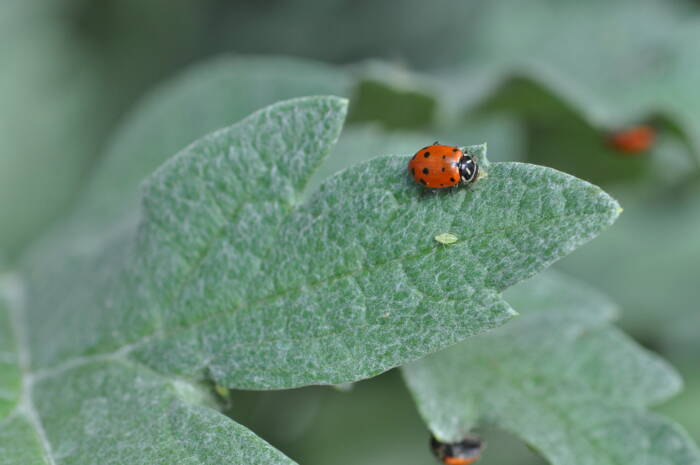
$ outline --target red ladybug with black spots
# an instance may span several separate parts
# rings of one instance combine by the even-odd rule
[[[473,182],[476,178],[478,173],[478,166],[472,157],[465,153],[458,147],[443,145],[436,142],[434,144],[420,149],[409,162],[408,167],[409,172],[415,181],[428,188],[444,188],[454,186],[461,183],[465,184]]]
[[[478,436],[472,435],[468,435],[458,442],[452,443],[447,443],[439,441],[433,436],[430,443],[431,449],[436,457],[445,465],[470,465],[480,458],[482,452],[484,447],[484,442]]]
[[[656,130],[651,125],[643,124],[624,129],[613,133],[609,136],[608,140],[611,146],[623,155],[632,156],[641,154],[649,150],[653,145],[656,134]]]

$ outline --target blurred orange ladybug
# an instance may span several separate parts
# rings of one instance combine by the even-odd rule
[[[655,129],[649,125],[638,125],[612,133],[609,137],[609,142],[611,146],[623,154],[628,155],[635,155],[640,154],[650,149],[653,145],[656,133]]]
[[[439,460],[446,465],[470,465],[480,458],[485,443],[477,436],[473,435],[468,435],[462,441],[453,443],[446,443],[439,441],[433,436],[430,443],[432,451]]]
[[[476,179],[478,172],[478,167],[474,159],[457,147],[441,145],[436,142],[434,144],[420,149],[409,162],[408,169],[415,181],[429,188],[442,188],[454,186],[460,183],[470,183]]]

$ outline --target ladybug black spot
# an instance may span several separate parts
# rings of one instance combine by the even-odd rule
[[[445,167],[442,167],[441,171],[444,172],[446,171]]]
[[[430,152],[426,152],[423,154],[425,158],[429,158],[430,154]]]
[[[458,152],[459,150],[459,148],[455,148],[454,147],[453,152]]]
[[[426,185],[427,185],[427,183],[425,179],[420,179],[421,184]]]
[[[422,172],[424,173],[422,174],[427,174],[425,175],[429,174],[429,169],[427,168],[423,168]]]
[[[450,181],[453,182],[455,182],[455,179],[452,177],[450,177]]]
[[[446,159],[446,156],[444,155],[443,154],[442,159]]]

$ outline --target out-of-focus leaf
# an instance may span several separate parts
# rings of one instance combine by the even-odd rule
[[[379,121],[388,129],[413,129],[429,127],[435,124],[439,119],[437,93],[432,87],[431,81],[397,66],[386,65],[379,62],[374,62],[360,68],[358,79],[358,84],[354,92],[348,118],[349,123]]]
[[[13,329],[12,317],[9,310],[13,297],[17,295],[16,283],[6,274],[0,274],[0,423],[6,420],[7,415],[16,407],[19,400],[21,387],[21,377],[19,363],[19,355],[17,349],[17,344]]]
[[[589,120],[601,126],[614,126],[656,112],[660,99],[669,92],[660,87],[679,68],[677,40],[680,23],[687,21],[688,14],[697,14],[697,9],[676,3],[653,0],[607,2],[596,0],[588,2],[564,1],[555,5],[545,0],[530,2],[525,5],[514,0],[497,2],[482,2],[478,19],[473,25],[475,39],[463,51],[464,63],[523,72],[562,95]]]
[[[240,406],[232,416],[257,432],[304,465],[322,465],[331,461],[339,465],[362,464],[376,464],[399,465],[409,463],[420,465],[435,465],[435,460],[428,447],[428,433],[417,414],[397,372],[393,371],[374,378],[356,383],[349,392],[339,392],[334,389],[315,387],[289,391],[274,391],[258,393],[233,392],[233,403]],[[310,402],[318,403],[313,421],[305,424],[306,409]],[[289,438],[289,432],[303,426],[303,434]],[[247,414],[241,411],[250,404],[256,406]]]
[[[670,327],[680,321],[692,328],[692,315],[697,313],[697,304],[700,299],[700,289],[696,286],[700,260],[700,202],[691,195],[686,199],[673,197],[649,196],[620,191],[620,195],[627,198],[625,213],[616,227],[602,235],[595,243],[585,247],[560,264],[562,269],[593,284],[608,294],[623,307],[621,324],[634,334],[656,345],[674,344],[658,339],[664,335],[658,330]]]
[[[81,47],[55,17],[61,11],[58,2],[21,1],[10,0],[0,4],[0,59],[3,68],[0,76],[0,192],[0,247],[11,259],[51,220],[55,219],[71,200],[99,139],[98,135],[105,125],[103,113],[93,113],[98,95],[97,77],[89,57]]]
[[[579,152],[552,166],[564,168],[561,162],[600,167],[600,173],[623,180],[642,176],[641,165],[659,165],[668,147],[657,146],[650,154],[637,160],[620,160],[600,145],[607,132],[652,119],[665,138],[675,138],[673,157],[681,160],[687,169],[697,171],[699,167],[700,127],[696,122],[700,113],[700,102],[694,89],[700,73],[700,64],[693,44],[697,43],[700,9],[686,4],[653,0],[609,2],[595,1],[587,2],[565,1],[554,5],[546,0],[524,3],[506,0],[501,2],[482,2],[477,19],[473,24],[474,39],[463,51],[464,73],[452,71],[446,74],[444,82],[478,89],[461,97],[471,107],[483,105],[485,97],[489,107],[517,113],[539,121],[540,130],[551,128],[548,134],[533,141],[533,149],[538,150],[538,143],[550,141],[550,133],[561,134],[555,146],[568,153],[579,146]],[[601,180],[578,169],[570,171],[597,183]],[[562,118],[572,118],[573,129],[563,124]],[[646,168],[651,180],[660,171]],[[567,141],[564,137],[573,131],[576,136]]]
[[[684,382],[684,389],[680,394],[658,408],[657,410],[662,413],[670,416],[687,428],[690,434],[696,442],[700,442],[700,418],[698,415],[698,405],[700,405],[700,374],[697,369],[697,357],[679,365],[679,370],[683,374]],[[698,329],[696,324],[693,328]]]
[[[131,213],[138,201],[138,185],[172,155],[205,134],[233,123],[257,109],[280,100],[308,95],[332,94],[347,95],[350,91],[350,80],[346,73],[334,67],[309,61],[278,57],[232,57],[218,58],[195,67],[162,86],[141,103],[126,120],[111,141],[103,160],[97,168],[78,208],[78,215],[89,218],[92,223],[98,218],[109,227]]]
[[[141,88],[177,63],[189,58],[193,42],[193,12],[199,9],[189,0],[141,2],[137,0],[101,3],[78,1],[9,0],[0,3],[0,62],[4,65],[0,77],[0,225],[0,246],[12,259],[52,221],[64,212],[82,185],[83,177],[91,166],[109,127],[118,113]],[[161,14],[165,6],[169,14]]]
[[[612,464],[632,462],[639,463],[700,464],[700,451],[678,426],[656,415],[645,412],[645,408],[666,399],[680,388],[680,379],[668,365],[642,349],[607,323],[613,314],[612,304],[589,288],[555,275],[543,275],[508,291],[506,298],[523,313],[522,317],[506,326],[404,367],[404,373],[423,417],[438,438],[449,441],[459,440],[478,423],[495,425],[517,434],[554,464]]]
[[[478,117],[456,120],[437,129],[434,136],[440,141],[447,141],[451,143],[455,141],[488,141],[489,157],[490,161],[525,161],[525,151],[527,147],[527,136],[522,126],[514,117],[502,116]]]
[[[492,96],[480,104],[477,114],[517,114],[527,120],[528,143],[527,158],[529,162],[542,164],[571,173],[595,183],[609,185],[635,181],[639,184],[654,184],[656,188],[670,188],[687,180],[697,168],[697,164],[682,137],[668,119],[655,117],[652,122],[655,132],[654,142],[648,151],[636,154],[625,154],[614,148],[609,141],[614,131],[607,127],[598,126],[586,119],[585,114],[542,85],[526,78],[514,78],[495,91]],[[624,125],[619,125],[614,129],[621,130],[625,129]]]
[[[288,455],[304,465],[322,465],[331,462],[338,465],[351,465],[359,463],[371,465],[435,465],[436,461],[429,448],[429,434],[414,407],[413,401],[398,371],[393,370],[385,374],[356,383],[346,392],[320,387],[278,391],[231,391],[233,409],[228,412],[233,418],[256,432]],[[488,429],[479,432],[489,445],[479,463],[486,465],[541,465],[541,458],[532,452],[517,438],[498,430]]]
[[[293,4],[277,3],[273,7],[253,2],[219,2],[218,9],[213,10],[215,17],[211,22],[214,33],[211,37],[216,47],[225,47],[247,53],[281,53],[315,58],[336,63],[347,63],[370,57],[378,57],[391,61],[408,61],[413,68],[429,70],[437,66],[449,66],[472,39],[473,34],[471,24],[481,6],[478,2],[467,2],[451,0],[435,0],[430,3],[420,0],[401,0],[388,3],[365,0],[301,0]]]

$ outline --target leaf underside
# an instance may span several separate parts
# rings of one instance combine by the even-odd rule
[[[642,349],[609,323],[615,309],[606,299],[576,281],[551,273],[546,273],[507,291],[506,298],[523,315],[507,326],[477,337],[404,367],[403,372],[423,416],[434,434],[448,441],[457,440],[478,424],[497,426],[518,435],[555,465],[617,464],[626,463],[700,464],[700,453],[681,428],[660,416],[647,412],[646,408],[668,398],[680,389],[680,380],[673,370],[656,356]]]

